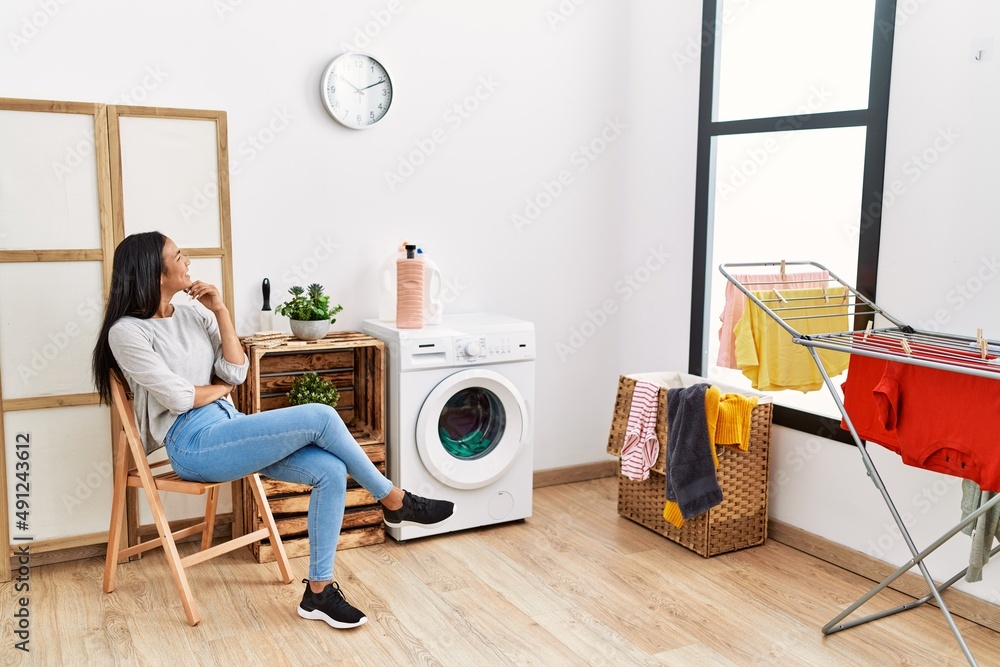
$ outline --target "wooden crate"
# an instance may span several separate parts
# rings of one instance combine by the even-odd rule
[[[384,343],[359,332],[332,332],[322,340],[305,342],[288,339],[273,347],[255,342],[251,337],[242,339],[250,364],[247,381],[237,388],[236,405],[245,415],[288,406],[286,395],[296,377],[311,371],[332,382],[340,393],[337,411],[361,445],[377,444],[385,446],[385,417],[384,404],[385,362]]]
[[[384,343],[359,332],[335,332],[318,341],[302,342],[291,339],[262,342],[249,337],[242,340],[250,362],[247,381],[236,390],[236,404],[243,413],[250,414],[288,406],[286,395],[296,377],[308,372],[316,372],[319,376],[332,382],[341,395],[336,410],[373,463],[385,473],[385,425],[384,392],[385,364]],[[311,487],[262,477],[265,491],[288,557],[308,556],[307,513]],[[337,550],[385,542],[382,506],[349,476],[344,520]],[[257,529],[261,523],[254,510],[249,488],[241,488],[234,502],[237,529],[246,533]],[[249,545],[258,562],[272,562],[274,554],[268,540]]]

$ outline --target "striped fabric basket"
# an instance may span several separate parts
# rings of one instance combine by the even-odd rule
[[[644,481],[633,481],[619,474],[618,485],[618,513],[707,558],[712,556],[763,544],[766,540],[768,511],[768,462],[771,427],[772,404],[769,397],[747,390],[719,387],[725,392],[736,392],[758,396],[758,403],[752,413],[749,451],[743,452],[724,446],[718,448],[719,464],[717,475],[724,499],[720,505],[686,522],[682,528],[677,528],[662,518],[665,501],[666,427],[666,391],[660,391],[656,432],[660,445],[660,453],[648,479]],[[609,454],[619,457],[627,428],[632,395],[637,381],[653,382],[664,387],[679,388],[710,380],[679,373],[648,373],[620,377],[607,449]]]

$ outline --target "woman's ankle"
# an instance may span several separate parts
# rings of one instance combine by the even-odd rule
[[[394,511],[401,508],[404,496],[404,491],[397,487],[393,486],[391,491],[383,498],[379,501],[388,509]]]
[[[318,581],[310,580],[308,585],[311,592],[315,594],[321,593],[328,585],[332,583],[332,580],[326,580]]]

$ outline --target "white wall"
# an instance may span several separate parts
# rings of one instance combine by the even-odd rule
[[[619,372],[686,367],[697,100],[697,61],[679,67],[672,58],[700,37],[700,3],[537,1],[471,3],[454,0],[273,3],[189,0],[161,3],[12,0],[0,7],[0,96],[227,110],[229,125],[236,317],[241,335],[257,329],[261,278],[270,277],[276,302],[292,284],[322,282],[345,308],[335,327],[353,329],[377,313],[377,267],[402,239],[421,244],[440,266],[451,288],[450,312],[493,311],[535,321],[538,341],[536,470],[602,460]],[[394,76],[395,98],[385,121],[366,131],[347,131],[330,118],[319,103],[319,78],[325,65],[346,46],[360,47],[378,57]],[[531,214],[526,199],[542,205],[536,218],[518,228],[511,216]],[[200,193],[176,204],[178,217],[198,210]],[[544,184],[558,180],[565,171],[563,190],[549,201]],[[405,177],[390,187],[387,172]],[[439,127],[445,141],[430,139]]]
[[[980,326],[988,338],[1000,338],[998,261],[1000,201],[995,195],[1000,173],[996,158],[1000,148],[996,120],[1000,115],[997,53],[989,51],[981,62],[974,61],[975,45],[991,41],[1000,27],[1000,8],[994,3],[977,0],[964,3],[899,3],[893,60],[886,168],[886,190],[902,193],[885,198],[879,268],[878,303],[890,313],[919,328],[973,335]],[[773,439],[771,516],[899,566],[910,556],[875,488],[866,476],[859,453],[852,448],[778,428]],[[902,465],[899,457],[873,445],[870,451],[918,546],[925,546],[960,520],[961,484],[954,478]],[[943,581],[968,564],[969,538],[959,535],[928,560],[931,572]],[[1000,604],[1000,564],[985,568],[983,583],[958,583],[955,587]]]
[[[261,278],[270,277],[277,293],[298,282],[322,281],[345,307],[337,326],[352,329],[377,312],[376,268],[402,238],[423,244],[454,286],[450,312],[494,311],[535,321],[539,349],[536,470],[601,460],[618,373],[686,368],[701,3],[640,0],[622,3],[519,1],[491,5],[444,0],[333,3],[314,0],[287,5],[229,1],[160,3],[9,0],[0,9],[0,96],[221,109],[229,114],[236,309],[241,334],[255,329]],[[878,300],[892,312],[919,325],[969,333],[979,327],[1000,338],[995,257],[1000,235],[996,189],[1000,107],[995,52],[979,63],[972,61],[972,42],[993,36],[1000,10],[985,0],[962,3],[901,3],[893,72],[886,184],[898,179],[906,192],[885,206]],[[773,517],[898,564],[907,557],[853,448],[776,428],[772,466]],[[333,122],[318,104],[318,75],[346,43],[378,56],[393,74],[397,97],[385,122],[368,131],[351,133]],[[931,538],[958,519],[958,489],[946,477],[903,466],[894,458],[871,448],[903,512],[910,512],[918,539]],[[518,230],[511,220],[565,169],[572,181],[532,223]],[[438,127],[447,137],[393,190],[384,175],[399,168]],[[963,566],[965,538],[959,538],[931,564],[942,573]],[[987,568],[985,584],[959,586],[987,599],[1000,600],[1000,572]],[[612,141],[595,161],[581,161],[580,147],[598,139],[606,127]],[[459,124],[450,109],[464,102],[471,109]],[[926,151],[934,163],[925,169],[913,159]],[[197,208],[198,192],[179,204]]]
[[[236,309],[241,334],[255,329],[261,278],[269,276],[278,293],[294,283],[320,281],[346,306],[337,326],[352,329],[377,312],[376,268],[402,238],[423,244],[453,285],[450,312],[494,311],[535,321],[539,347],[536,470],[601,460],[618,373],[686,368],[701,3],[640,0],[622,3],[520,1],[491,5],[444,0],[331,3],[314,0],[289,6],[235,1],[160,3],[9,0],[0,9],[0,96],[221,109],[229,114]],[[917,324],[1000,337],[993,249],[999,245],[995,118],[1000,117],[995,53],[976,64],[971,47],[1000,24],[997,8],[984,0],[963,3],[903,3],[900,9],[893,70],[887,181],[900,180],[905,192],[885,207],[878,300],[892,312]],[[773,517],[898,564],[907,556],[852,448],[777,428],[772,459]],[[349,43],[378,56],[393,74],[397,97],[384,123],[364,132],[349,132],[333,122],[318,104],[318,78],[324,66]],[[931,538],[958,519],[958,490],[946,477],[907,467],[873,447],[890,489],[913,519],[917,539]],[[565,170],[571,181],[531,223],[518,230],[511,219]],[[393,190],[385,180],[439,127],[447,137]],[[931,564],[941,572],[961,568],[966,554],[960,537]],[[987,599],[1000,600],[1000,572],[986,569],[987,583],[964,588]],[[610,142],[596,160],[581,160],[581,149],[606,130]],[[450,109],[464,102],[470,110],[460,124]],[[913,159],[926,151],[934,163],[924,170]],[[197,208],[198,192],[179,204]]]

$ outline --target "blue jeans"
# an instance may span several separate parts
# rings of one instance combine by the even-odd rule
[[[312,485],[307,521],[310,544],[310,580],[320,581],[333,579],[334,558],[345,507],[346,475],[350,475],[379,501],[392,490],[392,483],[380,473],[354,439],[335,409],[322,404],[308,404],[245,415],[224,399],[213,403],[189,411],[178,417],[165,438],[166,449],[175,472],[184,479],[203,482],[215,482],[235,480],[257,471],[276,480]]]

